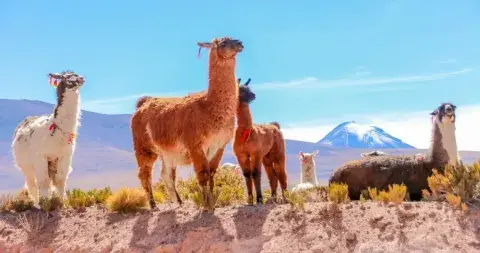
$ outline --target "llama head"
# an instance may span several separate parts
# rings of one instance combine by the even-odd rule
[[[434,118],[435,122],[443,124],[454,124],[456,119],[456,113],[455,115],[456,106],[450,103],[442,103],[438,108],[431,113],[430,114]]]
[[[57,94],[58,92],[62,93],[66,91],[76,91],[83,85],[85,81],[84,77],[77,74],[72,71],[64,71],[60,73],[50,73],[48,74],[50,78],[50,84],[55,87],[57,88]]]
[[[249,86],[248,86],[251,80],[250,77],[242,86],[241,82],[241,78],[239,78],[237,79],[237,83],[239,86],[239,101],[243,103],[247,103],[248,104],[255,100],[256,96],[255,93],[252,92]]]
[[[304,164],[313,164],[314,162],[314,157],[318,154],[318,150],[315,150],[315,151],[311,153],[307,153],[299,152],[299,160]]]
[[[244,47],[242,43],[242,41],[233,39],[229,37],[226,37],[222,38],[215,38],[210,42],[199,42],[197,43],[200,48],[206,48],[211,50],[211,54],[216,54],[219,58],[224,59],[233,59],[238,53],[242,52]]]

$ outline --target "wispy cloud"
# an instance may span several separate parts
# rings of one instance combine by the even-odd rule
[[[381,128],[390,134],[418,148],[428,148],[430,141],[431,122],[429,115],[430,111],[414,111],[412,112],[392,112],[383,114],[367,115],[350,115],[337,118],[323,119],[289,125],[282,129],[285,138],[314,142],[317,142],[336,126],[342,122],[354,120],[361,124],[374,125]],[[458,118],[456,125],[457,144],[460,150],[480,151],[480,135],[477,134],[478,130],[478,120],[480,117],[480,103],[475,105],[459,106],[457,110]]]
[[[357,86],[378,85],[393,84],[404,83],[421,82],[445,79],[454,76],[468,73],[472,71],[472,68],[466,68],[455,71],[428,74],[388,77],[361,78],[347,79],[327,80],[323,80],[313,77],[308,77],[303,79],[286,82],[278,82],[266,83],[259,85],[257,89],[268,89],[299,88],[308,88],[325,89],[349,86]]]

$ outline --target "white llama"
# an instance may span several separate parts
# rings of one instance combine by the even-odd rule
[[[84,83],[84,78],[70,71],[65,71],[61,73],[49,73],[50,84],[56,88],[57,103],[52,114],[41,116],[30,116],[24,119],[17,127],[14,134],[12,146],[15,164],[23,173],[26,179],[26,187],[30,196],[37,206],[39,203],[39,194],[41,198],[49,197],[51,184],[55,187],[61,199],[64,200],[66,182],[69,174],[72,170],[71,166],[72,158],[75,148],[75,141],[77,129],[79,125],[80,112],[79,99],[79,89]]]
[[[315,187],[318,184],[317,179],[315,165],[314,157],[318,154],[318,150],[315,151],[311,153],[306,153],[300,152],[299,155],[299,159],[301,163],[301,182],[293,188],[293,191],[301,191]]]

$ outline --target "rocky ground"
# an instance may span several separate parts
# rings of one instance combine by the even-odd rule
[[[0,252],[220,252],[366,252],[370,253],[403,252],[480,252],[480,212],[472,212],[464,214],[454,211],[445,203],[417,202],[404,203],[398,206],[369,202],[363,204],[356,202],[340,205],[337,209],[328,203],[307,203],[304,211],[293,211],[289,205],[278,205],[270,204],[259,207],[242,205],[216,209],[214,214],[201,213],[193,206],[188,204],[180,208],[172,204],[158,206],[159,210],[134,214],[113,214],[100,207],[92,207],[82,211],[64,210],[53,214],[48,219],[43,212],[29,211],[23,215],[8,213],[0,214]]]

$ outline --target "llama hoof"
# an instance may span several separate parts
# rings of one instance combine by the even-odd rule
[[[247,204],[253,206],[254,202],[253,201],[253,196],[249,196],[248,199]]]
[[[212,213],[214,212],[215,206],[213,194],[208,188],[209,187],[203,186],[202,189],[201,193],[203,196],[202,195],[204,206],[204,211],[206,211]]]

